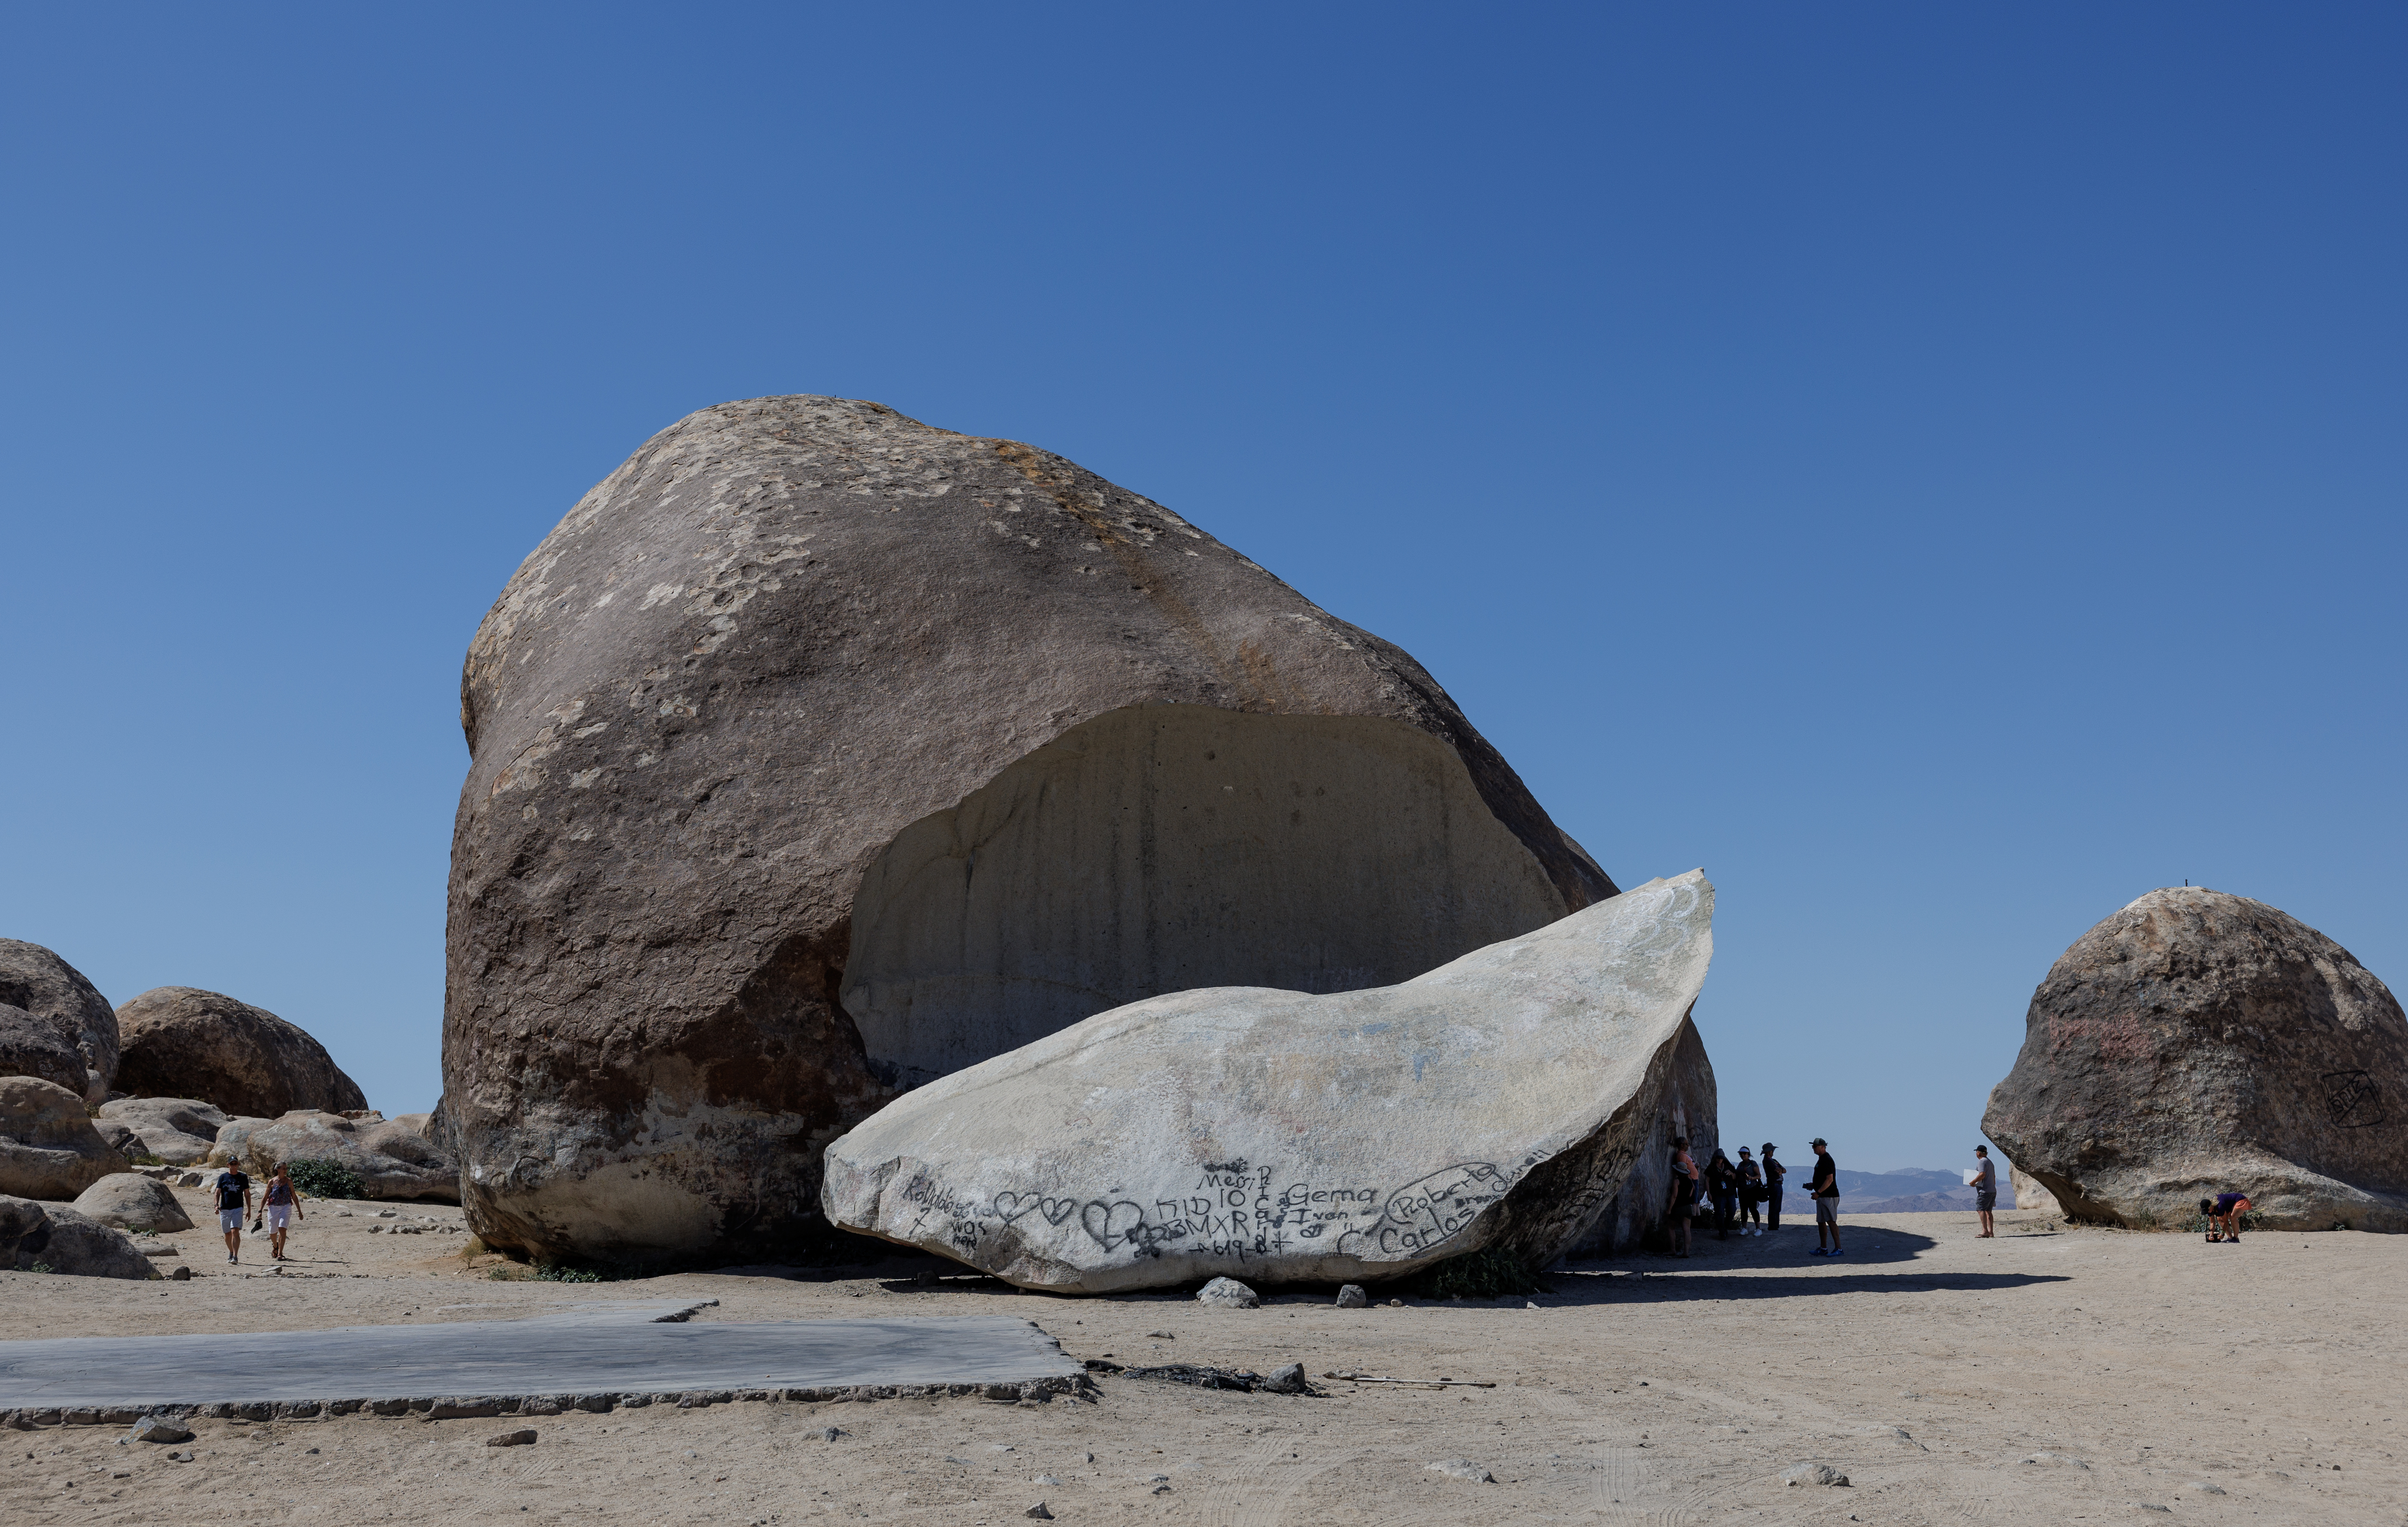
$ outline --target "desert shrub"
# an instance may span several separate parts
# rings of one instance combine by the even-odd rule
[[[158,1166],[167,1164],[163,1159],[152,1153],[140,1151],[125,1152],[125,1157],[130,1164],[137,1166]]]
[[[1469,1297],[1490,1298],[1553,1292],[1520,1259],[1500,1251],[1485,1249],[1441,1261],[1405,1280],[1411,1292],[1427,1298]]]
[[[320,1198],[358,1199],[362,1194],[364,1184],[359,1175],[341,1162],[310,1158],[287,1163],[289,1177],[304,1193]]]

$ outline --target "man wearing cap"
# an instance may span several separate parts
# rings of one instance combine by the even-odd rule
[[[1836,1256],[1842,1254],[1836,1214],[1840,1192],[1836,1177],[1836,1162],[1828,1149],[1828,1142],[1818,1137],[1810,1142],[1816,1154],[1816,1162],[1811,1176],[1811,1191],[1814,1203],[1818,1247],[1813,1255]],[[1828,1247],[1824,1248],[1828,1230]]]
[[[1993,1213],[1996,1203],[1996,1176],[1994,1163],[1989,1160],[1986,1145],[1978,1145],[1973,1149],[1977,1159],[1975,1167],[1969,1177],[1969,1185],[1974,1188],[1981,1229],[1977,1238],[1994,1237]]]
[[[1765,1222],[1767,1233],[1777,1233],[1780,1227],[1780,1219],[1786,1167],[1777,1160],[1774,1154],[1777,1148],[1773,1143],[1766,1142],[1762,1149],[1761,1168],[1764,1187]]]

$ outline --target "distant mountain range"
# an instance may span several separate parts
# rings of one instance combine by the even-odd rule
[[[1837,1173],[1843,1212],[1882,1213],[1971,1211],[1976,1206],[1974,1190],[1963,1182],[1962,1173],[1935,1169],[1908,1169],[1878,1174],[1842,1169]],[[1814,1158],[1810,1150],[1801,1160],[1783,1159],[1788,1168],[1784,1203],[1784,1217],[1812,1219],[1811,1202],[1803,1205]],[[1999,1158],[1997,1174],[2000,1208],[2015,1207],[2008,1164]]]
[[[1963,1183],[1962,1173],[1933,1169],[1905,1169],[1882,1175],[1841,1170],[1838,1174],[1843,1209],[1857,1213],[1885,1213],[1970,1211],[1975,1207],[1975,1191]],[[2006,1163],[2000,1160],[1998,1171],[1999,1208],[2014,1207],[2013,1191]],[[1793,1168],[1790,1182],[1800,1182],[1805,1175]]]

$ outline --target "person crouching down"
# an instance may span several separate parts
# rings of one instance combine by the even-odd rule
[[[287,1260],[285,1247],[290,1220],[296,1215],[306,1220],[298,1206],[303,1196],[289,1178],[289,1163],[278,1163],[264,1193],[265,1218],[271,1238],[272,1259],[278,1261]]]
[[[2245,1193],[2228,1192],[2200,1202],[2200,1209],[2209,1221],[2208,1241],[2212,1244],[2219,1242],[2232,1244],[2239,1242],[2242,1216],[2251,1209],[2251,1201]]]

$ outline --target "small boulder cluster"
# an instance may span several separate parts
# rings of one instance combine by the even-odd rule
[[[441,1128],[425,1114],[385,1119],[312,1035],[274,1013],[218,993],[179,987],[155,988],[113,1009],[90,980],[50,949],[25,941],[0,939],[0,1269],[136,1278],[159,1277],[133,1234],[156,1234],[193,1228],[168,1182],[234,1164],[262,1175],[279,1162],[326,1161],[358,1177],[360,1197],[458,1203],[457,1172]]]

